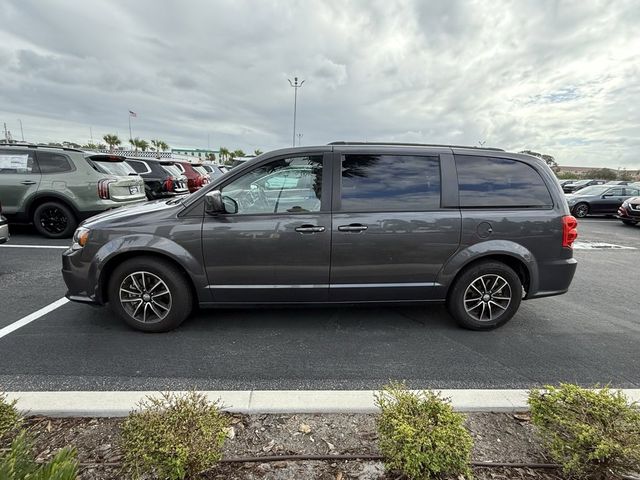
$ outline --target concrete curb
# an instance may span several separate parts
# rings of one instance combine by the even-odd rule
[[[374,402],[374,391],[366,390],[357,390],[353,391],[337,390],[309,391],[305,390],[279,391],[261,390],[263,391],[201,391],[212,401],[220,399],[225,411],[248,414],[279,413],[372,413],[377,411]],[[17,407],[25,413],[58,417],[122,417],[128,415],[136,406],[139,401],[149,395],[157,395],[159,392],[131,391],[84,391],[80,392],[64,391],[62,392],[7,392],[8,400],[17,400]],[[451,399],[452,404],[457,411],[466,412],[511,412],[528,410],[527,400],[528,390],[491,390],[474,389],[470,390],[440,390],[443,396]],[[632,401],[640,401],[640,389],[622,389],[626,396]]]

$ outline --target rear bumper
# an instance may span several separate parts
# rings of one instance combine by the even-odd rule
[[[539,298],[563,294],[567,292],[574,276],[577,266],[577,262],[575,258],[563,259],[548,262],[540,266],[539,270],[538,287],[536,291],[528,293],[526,299]]]

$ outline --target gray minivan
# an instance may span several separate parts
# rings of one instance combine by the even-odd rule
[[[335,142],[326,146],[290,148],[263,154],[229,172],[189,197],[154,202],[98,215],[83,223],[75,232],[73,244],[63,255],[63,275],[68,288],[67,297],[74,301],[109,305],[127,324],[144,331],[157,332],[173,329],[188,317],[193,307],[268,305],[359,304],[382,303],[392,304],[446,302],[450,314],[465,328],[484,330],[502,325],[516,313],[522,300],[566,293],[577,267],[571,246],[577,235],[576,226],[555,176],[545,162],[533,156],[509,153],[497,149],[427,145]]]

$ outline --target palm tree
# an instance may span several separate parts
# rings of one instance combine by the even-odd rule
[[[133,148],[134,146],[134,151],[137,152],[139,139],[137,137],[134,139],[130,138],[129,141],[130,145],[131,144]]]
[[[112,150],[115,148],[113,147],[121,144],[121,141],[116,134],[107,134],[103,136],[103,140],[109,145],[109,149]]]
[[[244,157],[245,155],[245,154],[242,149],[237,149],[233,152],[235,158],[236,157]]]
[[[225,147],[220,147],[219,151],[219,155],[221,160],[226,161],[229,157],[230,151]]]
[[[149,147],[149,143],[145,140],[141,139],[142,140],[138,140],[138,144],[137,147],[138,147],[143,151],[141,152],[146,152]]]
[[[163,151],[169,150],[170,148],[170,147],[166,142],[162,141],[160,143],[160,149]]]
[[[257,156],[261,155],[263,152],[263,151],[259,149],[255,149],[254,151],[254,155]]]
[[[153,145],[154,149],[154,150],[159,151],[161,150],[161,147],[164,142],[160,141],[162,140],[153,139],[149,142]]]

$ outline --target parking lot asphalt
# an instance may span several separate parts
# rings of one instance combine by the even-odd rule
[[[612,249],[575,250],[579,266],[569,294],[524,302],[517,316],[505,326],[493,332],[469,332],[456,327],[441,306],[420,307],[318,308],[202,310],[175,331],[164,334],[145,334],[129,329],[107,309],[69,303],[0,338],[0,391],[44,390],[176,390],[193,388],[202,390],[263,389],[375,389],[391,380],[404,380],[414,388],[524,388],[562,381],[591,385],[598,383],[624,388],[640,388],[640,317],[637,291],[640,254],[640,227],[628,227],[613,219],[596,218],[580,221],[580,241],[605,242],[636,248],[620,250]],[[60,274],[61,248],[14,248],[19,245],[65,246],[69,240],[52,241],[39,238],[30,228],[12,228],[11,247],[0,247],[0,329],[64,296],[65,287]]]

